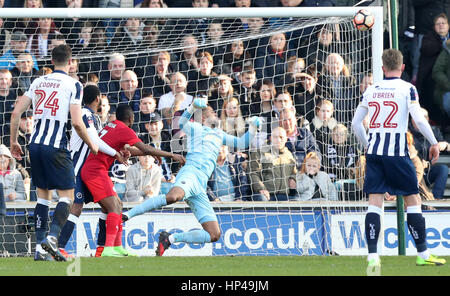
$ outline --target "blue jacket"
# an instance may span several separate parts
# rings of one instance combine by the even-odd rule
[[[234,186],[235,199],[246,199],[251,193],[247,175],[246,172],[242,166],[244,159],[240,156],[236,156],[234,163],[227,162],[230,170],[230,174],[232,178],[232,182]],[[215,178],[215,172],[214,170],[208,182],[209,189],[212,189]],[[209,194],[210,196],[213,190],[209,190]],[[208,197],[213,200],[215,198]]]
[[[13,55],[12,50],[8,50],[4,55],[0,57],[0,69],[6,69],[11,70],[15,67],[16,63],[16,57]],[[34,69],[39,70],[37,61],[34,55],[32,55],[33,62],[34,66]]]

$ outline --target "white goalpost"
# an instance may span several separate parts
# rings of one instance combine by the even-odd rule
[[[363,154],[352,136],[349,124],[361,93],[364,78],[372,75],[375,82],[383,79],[381,60],[383,48],[383,7],[348,7],[276,8],[240,8],[136,8],[28,9],[4,8],[0,10],[0,16],[12,34],[17,29],[23,30],[29,40],[34,40],[26,25],[47,17],[55,23],[56,33],[52,32],[49,44],[61,34],[65,43],[71,46],[79,66],[72,75],[90,83],[106,86],[102,91],[113,109],[121,100],[120,77],[117,89],[112,86],[116,79],[111,76],[105,82],[103,74],[111,70],[107,65],[116,54],[124,55],[126,62],[125,69],[136,73],[141,98],[151,93],[154,97],[156,110],[163,94],[171,91],[169,74],[162,85],[156,84],[158,54],[166,51],[169,55],[173,73],[182,72],[186,77],[188,85],[186,93],[193,97],[206,95],[219,115],[225,112],[224,101],[210,90],[219,90],[219,77],[226,76],[232,82],[235,91],[232,96],[239,99],[245,93],[239,91],[244,69],[251,68],[255,70],[258,89],[253,90],[255,98],[259,98],[262,81],[271,80],[278,94],[289,91],[299,124],[315,135],[312,125],[318,101],[325,100],[333,102],[335,120],[347,129],[348,141],[334,148],[335,160],[328,155],[322,158],[323,171],[329,175],[336,187],[336,199],[319,198],[304,201],[294,193],[288,200],[252,201],[252,197],[260,193],[255,191],[258,176],[263,176],[274,167],[264,167],[262,159],[253,160],[252,152],[262,156],[268,135],[261,135],[263,142],[245,151],[229,151],[235,156],[245,155],[243,173],[248,181],[248,193],[234,201],[217,199],[210,201],[217,214],[222,233],[221,239],[213,244],[199,245],[174,244],[167,252],[168,256],[233,255],[365,255],[367,251],[364,234],[364,216],[368,203],[362,191],[363,165],[358,161]],[[159,230],[184,231],[201,227],[185,202],[180,202],[129,220],[124,227],[124,245],[142,256],[154,256]],[[6,256],[24,256],[32,254],[34,249],[33,218],[34,202],[30,199],[32,188],[25,201],[6,201],[6,215],[0,215],[0,253]],[[99,206],[88,204],[84,209],[76,228],[66,247],[69,252],[82,256],[90,256],[95,252],[98,227]],[[193,70],[182,56],[187,50],[195,46],[197,57],[206,50],[214,58],[215,84],[208,84],[204,89],[200,66]],[[303,60],[303,68],[298,71],[316,78],[317,92],[312,101],[305,101],[305,86],[297,81],[289,82],[288,60],[290,56]],[[171,136],[169,147],[178,148],[177,152],[184,153],[184,146],[176,144],[176,115],[161,108],[160,114],[166,121],[163,129]],[[353,14],[363,8],[375,15],[375,22],[372,29],[364,32],[356,30],[352,23]],[[342,57],[347,72],[346,82],[333,80],[327,59],[332,53]],[[266,51],[273,35],[283,35],[286,41],[286,48],[278,52]],[[131,27],[121,31],[128,19],[138,19],[138,31],[142,34],[131,41],[125,38]],[[38,69],[51,66],[48,54],[39,56],[40,51],[31,45]],[[126,172],[117,166],[111,173],[119,188],[125,188]],[[136,133],[144,138],[150,135],[145,125],[150,121],[141,115],[136,122]],[[263,182],[287,185],[289,176],[283,175]],[[91,35],[88,46],[80,41],[85,23]],[[210,24],[221,24],[222,36],[215,39]],[[390,235],[396,219],[390,216],[384,220]],[[332,142],[321,142],[323,138],[317,138],[317,145],[331,151]],[[128,201],[124,190],[124,210],[133,207],[139,201]],[[296,177],[302,165],[293,151]],[[185,36],[193,36],[197,44],[185,43]],[[396,246],[389,246],[385,254],[395,254]],[[321,43],[321,33],[333,39]],[[241,42],[245,54],[235,54]],[[252,27],[254,19],[261,19],[259,26]],[[243,188],[233,185],[232,195]],[[159,191],[163,192],[170,182],[165,182]],[[175,177],[177,168],[168,163]],[[395,207],[395,203],[387,202],[386,207]],[[347,152],[339,157],[340,147]],[[3,144],[9,135],[2,134]],[[384,246],[384,234],[379,238]],[[80,24],[71,28],[66,24]],[[12,84],[19,90],[20,84]],[[12,80],[21,78],[20,73]],[[331,131],[324,136],[331,137]],[[117,38],[119,30],[123,34]]]

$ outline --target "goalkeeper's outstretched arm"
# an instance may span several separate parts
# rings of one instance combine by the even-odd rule
[[[249,147],[251,142],[254,138],[256,134],[258,129],[262,126],[262,122],[260,118],[255,116],[256,117],[251,117],[248,121],[249,125],[249,129],[248,130],[245,134],[240,137],[236,137],[228,134],[224,132],[223,135],[223,144],[231,148],[241,149],[245,149]]]

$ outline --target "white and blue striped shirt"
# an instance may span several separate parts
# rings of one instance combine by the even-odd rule
[[[31,143],[50,146],[57,148],[67,148],[68,141],[66,133],[67,131],[67,124],[70,112],[70,105],[74,104],[81,105],[83,92],[82,84],[62,71],[57,70],[49,74],[36,78],[33,82],[28,90],[24,95],[30,98],[32,101],[34,117],[34,129],[31,136]]]
[[[367,154],[390,156],[408,156],[408,148],[406,135],[408,128],[409,115],[411,110],[420,106],[419,103],[417,91],[414,85],[399,78],[387,78],[369,87],[364,93],[359,106],[367,108],[369,117],[368,140]]]
[[[75,175],[77,176],[88,155],[90,151],[88,146],[81,138],[73,128],[70,140],[70,147],[71,155],[73,162]],[[89,107],[86,106],[82,108],[82,119],[89,134],[89,129],[95,129],[95,132],[98,134],[102,128],[101,122],[99,117]]]

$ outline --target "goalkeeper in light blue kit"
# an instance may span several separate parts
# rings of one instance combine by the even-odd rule
[[[248,148],[262,122],[257,116],[249,119],[249,130],[240,138],[229,135],[219,129],[219,119],[215,111],[207,105],[205,100],[198,98],[186,110],[180,118],[179,123],[180,127],[187,137],[188,152],[186,156],[186,163],[177,174],[176,181],[170,191],[165,195],[160,195],[149,199],[123,214],[124,221],[141,214],[183,200],[187,203],[195,216],[203,228],[186,232],[170,234],[164,230],[160,233],[158,245],[156,251],[156,256],[162,256],[166,249],[173,243],[179,242],[190,243],[208,243],[217,241],[220,237],[220,230],[215,213],[209,201],[206,191],[207,183],[216,165],[218,155],[221,146],[226,145],[233,148],[242,149]],[[189,121],[193,115],[201,113],[201,123]],[[132,155],[134,147],[129,148]]]

